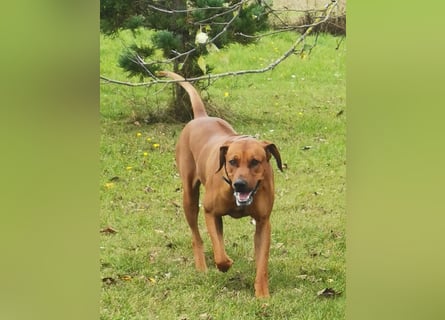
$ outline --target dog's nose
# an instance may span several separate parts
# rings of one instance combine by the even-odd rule
[[[234,187],[235,191],[239,192],[243,192],[248,191],[247,182],[245,180],[241,179],[237,179],[234,183]]]

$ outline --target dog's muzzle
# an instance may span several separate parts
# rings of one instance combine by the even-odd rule
[[[233,183],[234,195],[237,207],[238,206],[246,206],[250,205],[253,201],[253,198],[258,188],[260,181],[258,181],[254,189],[253,190],[249,190],[246,180],[238,179]]]

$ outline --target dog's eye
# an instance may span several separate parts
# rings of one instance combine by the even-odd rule
[[[252,161],[251,159],[250,166],[253,167],[257,166],[260,162],[259,160],[253,159]]]
[[[234,159],[230,160],[229,159],[229,164],[232,166],[237,166],[237,161]]]

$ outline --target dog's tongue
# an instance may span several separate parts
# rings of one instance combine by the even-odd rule
[[[238,196],[240,201],[244,201],[248,200],[249,196],[250,196],[250,192],[244,193],[241,192],[237,194],[240,196]]]
[[[247,206],[251,204],[253,200],[252,196],[252,192],[235,192],[234,194],[236,201],[237,206]]]

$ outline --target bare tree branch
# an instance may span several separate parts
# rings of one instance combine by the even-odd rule
[[[319,19],[321,20],[317,22],[317,20],[311,24],[306,24],[295,26],[287,26],[287,25],[277,30],[270,32],[257,35],[247,35],[243,33],[239,32],[234,34],[247,38],[255,38],[257,39],[262,38],[266,36],[274,35],[280,33],[291,31],[295,30],[308,28],[313,27],[315,27],[324,23],[328,20],[330,16],[326,16],[322,18]],[[323,10],[311,10],[314,12],[325,11]]]
[[[254,74],[267,72],[273,69],[293,54],[304,51],[304,48],[300,50],[296,48],[305,41],[306,37],[310,34],[315,27],[325,22],[330,18],[333,11],[338,5],[337,1],[333,0],[322,10],[315,10],[318,12],[322,12],[325,14],[316,18],[313,24],[302,26],[302,27],[307,29],[293,44],[286,52],[267,66],[263,68],[245,70],[231,71],[215,74],[210,74],[198,77],[188,78],[183,81],[195,82],[201,80],[211,80],[229,76],[237,76],[247,74]],[[153,80],[146,82],[138,83],[122,81],[111,79],[101,75],[100,79],[106,83],[123,85],[133,87],[148,87],[157,84],[182,82],[182,80],[162,80],[149,73]],[[155,63],[169,63],[178,58],[189,54],[196,50],[196,48],[195,48],[183,53],[179,53],[173,58]],[[239,13],[239,12],[228,22],[223,30],[214,37],[207,43],[212,43],[220,36],[224,33]],[[290,27],[285,29],[257,36],[255,37],[260,37],[286,31],[295,30],[296,27],[292,28]],[[139,57],[137,57],[137,63],[145,66],[151,64],[147,64]],[[247,0],[243,0],[233,6],[235,6],[243,3]],[[308,50],[310,51],[315,45],[314,45]]]
[[[207,21],[211,21],[220,16],[226,15],[227,13],[234,12],[241,9],[243,2],[242,4],[243,0],[239,5],[233,6],[229,9],[223,12],[219,13],[216,14],[210,17],[200,21],[195,22],[194,24],[196,25],[200,25],[206,23]]]
[[[239,7],[243,4],[249,1],[250,0],[242,0],[237,3],[233,4],[232,6],[222,7],[209,7],[197,8],[178,10],[168,9],[157,7],[153,5],[150,4],[147,6],[154,10],[161,12],[170,14],[177,13],[189,13],[197,11],[206,10],[211,10],[230,9],[225,13],[230,12],[235,10],[229,10],[231,9],[235,9]]]

